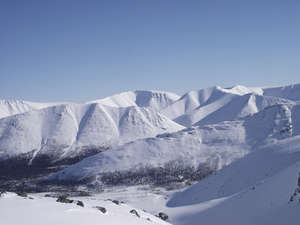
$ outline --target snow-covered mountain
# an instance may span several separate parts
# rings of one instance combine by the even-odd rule
[[[17,114],[25,113],[25,112],[33,110],[40,109],[56,105],[65,104],[63,103],[56,102],[50,103],[41,103],[33,102],[18,100],[0,100],[0,118],[5,118],[3,117],[11,116]]]
[[[29,154],[31,164],[37,158],[48,156],[47,157],[55,161],[70,157],[75,157],[90,150],[97,150],[98,152],[115,145],[132,141],[141,138],[154,136],[161,133],[168,132],[174,132],[184,128],[169,119],[149,108],[132,107],[120,108],[105,106],[98,103],[93,103],[89,104],[65,104],[32,111],[0,119],[0,155],[2,159],[5,158],[17,156],[21,154]]]
[[[178,100],[161,111],[161,113],[178,123],[184,126],[189,127],[193,125],[198,125],[211,124],[228,120],[234,120],[257,112],[270,105],[286,103],[291,102],[287,99],[285,99],[275,96],[263,96],[264,89],[258,88],[249,88],[240,85],[230,88],[222,88],[218,86],[197,91],[192,91],[184,95]]]
[[[200,221],[208,225],[221,224],[261,225],[269,224],[276,225],[292,224],[290,225],[298,225],[299,201],[300,197],[297,184],[300,168],[300,132],[299,128],[300,116],[300,103],[289,103],[270,106],[254,114],[238,120],[189,128],[175,133],[159,135],[155,138],[139,140],[88,158],[49,177],[57,181],[76,180],[98,184],[104,183],[108,181],[117,184],[136,179],[136,184],[140,184],[139,175],[147,180],[147,169],[157,179],[161,178],[160,171],[168,182],[175,181],[170,169],[176,170],[177,181],[184,182],[188,177],[183,168],[197,167],[206,164],[219,170],[184,191],[171,195],[165,206],[162,200],[147,200],[156,204],[155,207],[162,208],[170,217],[170,223],[180,225],[197,225]],[[156,166],[159,170],[150,170]],[[107,179],[106,173],[112,179]],[[290,196],[294,196],[292,202]]]
[[[263,95],[268,96],[273,96],[287,99],[295,101],[299,101],[300,99],[300,84],[294,84],[296,85],[292,85],[277,87],[267,88],[263,88]]]
[[[246,129],[244,125],[227,125],[231,122],[225,122],[221,125],[213,125],[225,121],[232,121],[232,124],[240,124],[241,118],[261,111],[273,105],[293,105],[298,99],[299,84],[286,87],[272,88],[250,88],[242,86],[235,86],[231,88],[214,87],[190,92],[181,97],[173,93],[157,91],[138,91],[126,92],[109,97],[81,104],[69,103],[37,103],[21,101],[1,101],[0,108],[2,119],[0,119],[0,160],[14,158],[27,160],[27,164],[46,164],[72,159],[80,160],[82,158],[110,148],[115,148],[123,144],[136,145],[143,150],[145,140],[133,143],[129,142],[148,137],[154,137],[159,134],[170,133],[181,130],[185,127],[204,125],[221,126],[237,127],[242,126],[242,130]],[[202,135],[191,136],[193,140],[183,140],[179,143],[174,142],[174,150],[185,146],[181,143],[198,142],[220,134],[207,131],[209,137],[202,137],[205,131],[198,132]],[[204,130],[207,128],[191,128],[197,130]],[[164,140],[163,135],[156,140]],[[233,132],[240,133],[232,127]],[[186,130],[181,133],[184,134],[190,132]],[[249,144],[245,140],[242,144]],[[210,142],[207,146],[214,146]],[[151,143],[150,139],[145,143]],[[232,140],[235,144],[240,143]]]
[[[138,90],[140,91],[131,91],[125,92],[101,99],[92,101],[87,103],[98,103],[109,106],[114,107],[127,107],[132,106],[143,107],[147,107],[157,111],[161,110],[166,107],[173,103],[181,97],[171,92],[153,91],[144,91]]]
[[[42,168],[55,165],[74,164],[57,172],[42,178],[43,184],[56,185],[71,184],[78,188],[87,188],[93,190],[107,186],[118,186],[126,191],[125,185],[146,184],[153,188],[151,194],[143,187],[130,187],[135,191],[127,193],[132,202],[149,209],[154,214],[160,208],[170,216],[169,222],[178,225],[197,225],[200,221],[206,224],[275,225],[298,224],[300,189],[297,185],[298,173],[300,169],[300,84],[282,87],[262,88],[249,88],[242,86],[227,88],[215,87],[189,92],[181,97],[171,93],[155,91],[141,91],[127,92],[82,104],[66,103],[31,103],[19,101],[1,101],[0,108],[0,150],[0,183],[17,169],[20,162],[30,165],[26,173],[30,170],[32,165],[38,165]],[[158,219],[140,211],[141,219],[129,213],[128,207],[113,207],[109,201],[101,201],[113,215],[100,218],[95,208],[89,207],[93,197],[87,203],[87,208],[82,209],[75,205],[57,206],[58,203],[40,198],[36,200],[25,200],[9,193],[5,198],[0,200],[0,206],[5,215],[11,215],[13,207],[5,207],[17,203],[18,210],[26,210],[28,214],[39,211],[41,205],[55,214],[55,218],[73,221],[68,215],[72,212],[76,219],[75,224],[87,215],[106,224],[119,223],[124,220],[132,224],[151,223],[146,219],[151,217],[152,223],[164,224]],[[173,189],[185,187],[196,182],[197,183],[173,195],[164,195],[161,186]],[[21,180],[20,187],[37,187],[35,182]],[[12,220],[10,216],[6,216],[4,222],[17,224],[19,220]],[[155,209],[147,202],[141,201],[140,197],[154,203]],[[114,195],[114,189],[110,189],[105,195]],[[136,197],[136,191],[140,191],[143,195]],[[15,187],[15,180],[9,184]],[[24,217],[24,221],[30,221],[28,217]]]
[[[164,108],[168,106],[180,98],[178,95],[170,92],[156,91],[146,91],[138,90],[136,91],[131,91],[125,92],[101,99],[86,102],[86,104],[99,103],[106,106],[122,108],[127,107],[133,106],[138,107],[145,107],[150,108],[156,111],[159,111]],[[45,103],[39,102],[34,102],[19,100],[0,100],[0,119],[5,117],[23,113],[34,110],[41,109],[52,106],[60,105],[65,104],[73,104],[66,102],[49,102]]]
[[[172,170],[177,170],[176,174],[182,176],[182,179],[189,179],[196,174],[197,175],[206,168],[214,170],[219,169],[229,164],[255,150],[258,146],[262,146],[275,141],[295,136],[299,134],[299,128],[293,129],[293,127],[297,127],[300,115],[298,113],[300,105],[296,104],[283,104],[268,107],[261,111],[255,114],[236,121],[227,121],[215,124],[189,128],[178,132],[159,135],[155,138],[149,138],[135,141],[88,158],[51,176],[49,179],[63,181],[65,180],[88,181],[95,184],[103,184],[118,181],[112,181],[112,178],[107,182],[106,178],[108,174],[113,177],[113,173],[118,172],[118,179],[121,183],[128,178],[128,173],[137,178],[139,176],[144,179],[148,176],[147,171],[159,168],[165,168],[161,171],[167,176],[172,176]],[[182,170],[182,175],[177,171]],[[190,169],[190,173],[185,171]]]

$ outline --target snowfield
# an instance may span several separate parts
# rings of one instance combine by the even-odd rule
[[[18,196],[14,193],[5,193],[0,198],[1,219],[0,220],[0,225],[30,225],[37,224],[50,225],[57,224],[62,225],[66,224],[79,225],[87,224],[91,225],[102,224],[117,225],[122,224],[127,225],[141,225],[158,224],[167,225],[168,223],[157,217],[143,211],[122,203],[118,205],[110,201],[101,200],[95,201],[88,199],[81,199],[84,204],[84,208],[73,203],[62,203],[56,202],[56,198],[43,197],[35,195],[31,195],[30,198],[26,197],[26,198]],[[96,208],[98,206],[105,208],[106,212],[104,213]],[[134,209],[138,214],[139,216],[129,212]]]
[[[298,174],[300,170],[300,137],[297,136],[268,145],[250,154],[213,175],[182,192],[177,193],[171,198],[167,204],[170,208],[171,216],[177,224],[182,224],[197,225],[199,220],[208,225],[219,224],[264,225],[268,224],[279,225],[289,224],[294,225],[299,224],[299,215],[300,205],[298,201],[299,196],[292,202],[288,201],[297,187]]]

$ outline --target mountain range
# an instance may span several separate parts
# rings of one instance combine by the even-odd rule
[[[93,154],[140,139],[154,137],[159,134],[170,133],[194,126],[214,124],[224,121],[233,121],[258,112],[270,106],[278,104],[290,105],[300,99],[298,92],[300,85],[293,85],[279,88],[249,88],[242,86],[236,86],[229,88],[214,87],[186,93],[181,97],[173,93],[157,91],[138,91],[126,92],[81,104],[71,103],[36,103],[16,100],[12,101],[4,100],[0,101],[0,149],[0,159],[3,160],[16,158],[25,160],[28,165],[43,164],[52,165],[70,160],[73,162]]]
[[[36,103],[24,101],[0,100],[0,181],[7,179],[16,172],[27,174],[38,169],[38,185],[45,185],[76,188],[93,191],[121,187],[133,187],[143,185],[166,190],[163,200],[149,197],[148,201],[170,215],[169,223],[181,225],[197,225],[201,221],[206,224],[277,225],[289,224],[294,225],[298,224],[299,200],[300,186],[297,182],[300,163],[300,84],[286,86],[265,88],[252,88],[239,85],[230,88],[214,87],[189,92],[181,96],[172,93],[159,91],[131,91],[84,103]],[[128,195],[136,206],[145,206],[152,210],[154,206],[135,198],[136,190]],[[143,198],[148,198],[148,189],[139,188],[143,191]]]

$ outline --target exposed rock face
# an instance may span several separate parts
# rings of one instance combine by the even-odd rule
[[[7,191],[0,191],[0,197],[2,197],[6,192]]]
[[[120,203],[120,201],[116,200],[112,200],[113,203],[117,205],[121,204]]]
[[[28,197],[28,194],[25,192],[16,192],[17,195],[21,197]]]
[[[83,207],[84,207],[84,203],[83,202],[78,200],[76,204],[77,205]]]
[[[137,215],[135,216],[140,217],[139,213],[134,209],[133,209],[129,212],[132,214]]]
[[[73,203],[74,201],[75,200],[68,199],[66,195],[61,195],[63,196],[59,196],[57,200],[56,201],[56,202],[65,203]]]
[[[94,207],[104,214],[107,212],[106,208],[99,206]]]
[[[168,219],[168,215],[162,212],[161,211],[158,215],[158,217],[165,221]]]

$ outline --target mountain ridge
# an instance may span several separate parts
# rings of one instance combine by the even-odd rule
[[[15,114],[0,119],[0,160],[10,159],[19,161],[23,159],[26,165],[55,165],[59,163],[71,164],[88,156],[140,139],[149,138],[182,130],[186,127],[211,125],[228,121],[236,121],[259,112],[270,106],[281,104],[286,105],[293,105],[300,96],[296,95],[288,99],[281,97],[300,91],[300,85],[272,88],[249,88],[241,85],[237,85],[229,88],[224,88],[217,86],[189,92],[180,97],[172,93],[160,91],[133,91],[125,92],[102,99],[81,104],[73,103],[32,103],[24,101],[0,101],[7,108],[5,112]],[[297,118],[297,111],[291,111],[293,117]],[[299,133],[299,128],[295,127],[292,132]]]
[[[76,164],[71,166],[66,169],[51,176],[49,180],[77,180],[86,182],[86,178],[89,177],[89,182],[98,183],[100,186],[103,182],[102,177],[109,173],[129,171],[137,176],[140,172],[154,168],[178,167],[182,170],[187,168],[194,170],[189,174],[185,174],[187,180],[204,165],[213,170],[222,168],[241,158],[255,150],[258,146],[262,146],[298,135],[298,133],[293,131],[293,127],[296,127],[296,123],[299,119],[299,115],[292,117],[293,112],[298,111],[300,107],[299,104],[292,105],[281,104],[268,107],[261,111],[240,120],[230,121],[226,121],[210,125],[199,126],[185,129],[174,133],[169,133],[158,135],[154,138],[148,138],[139,140],[114,148],[109,151],[87,158]],[[120,173],[118,179],[122,180]]]

